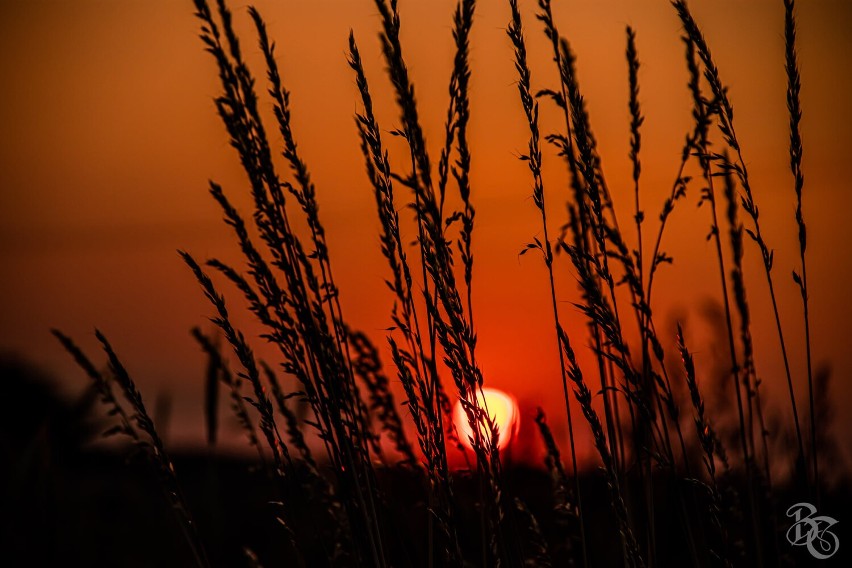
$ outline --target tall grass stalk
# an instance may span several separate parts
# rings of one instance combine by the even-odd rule
[[[566,135],[552,134],[544,136],[545,140],[557,147],[559,154],[565,158],[571,187],[576,205],[580,212],[579,216],[584,243],[584,247],[588,247],[588,235],[586,203],[582,181],[578,168],[572,133],[571,119],[567,103],[567,84],[574,75],[573,60],[569,51],[564,52],[560,45],[562,39],[554,23],[551,0],[539,0],[539,12],[536,17],[543,23],[545,36],[550,40],[553,56],[553,60],[557,67],[560,79],[560,88],[559,93],[545,89],[538,92],[536,98],[549,94],[561,110],[564,118]],[[610,447],[619,449],[613,453],[616,470],[621,471],[621,465],[624,461],[625,452],[618,411],[617,391],[609,381],[607,365],[603,353],[603,346],[600,329],[594,323],[591,327],[604,402],[605,416]]]
[[[406,340],[404,346],[399,346],[392,336],[388,338],[398,374],[408,398],[408,405],[414,422],[430,485],[430,504],[446,539],[448,559],[460,562],[461,556],[454,521],[452,490],[448,469],[442,411],[438,397],[439,378],[435,358],[435,334],[431,314],[427,314],[428,345],[424,339],[413,288],[413,280],[401,234],[399,217],[396,207],[394,189],[394,179],[387,152],[384,148],[380,128],[373,113],[373,104],[359,51],[353,34],[350,34],[349,63],[356,75],[356,81],[364,109],[355,117],[368,176],[373,186],[379,218],[382,228],[382,250],[391,271],[392,279],[387,281],[396,298],[391,318]],[[432,519],[430,515],[429,565],[433,563]]]
[[[785,14],[785,65],[787,77],[787,104],[790,116],[790,164],[797,200],[796,217],[801,265],[801,273],[793,272],[793,279],[800,289],[804,314],[805,339],[811,440],[811,457],[813,469],[813,486],[818,507],[820,499],[820,480],[816,434],[810,325],[809,300],[806,258],[807,236],[803,212],[803,196],[804,176],[802,170],[802,159],[803,149],[800,125],[802,114],[800,98],[801,83],[796,50],[796,37],[795,4],[794,0],[784,0]]]
[[[656,419],[653,407],[655,385],[652,378],[637,371],[626,342],[616,294],[616,281],[610,266],[610,258],[617,258],[624,269],[630,293],[635,296],[632,305],[639,321],[643,308],[643,297],[631,255],[626,253],[610,194],[603,176],[595,138],[592,133],[584,99],[575,76],[569,76],[566,84],[567,104],[571,112],[574,141],[578,157],[577,161],[584,185],[587,206],[588,220],[594,250],[584,249],[569,255],[580,276],[585,305],[579,306],[591,323],[599,325],[608,352],[607,357],[624,376],[624,392],[630,401],[629,407],[635,411],[633,426],[634,449],[639,461],[647,520],[647,547],[649,562],[653,562],[655,544],[654,507],[651,460],[657,443],[661,449],[657,455],[671,455],[671,448]],[[567,41],[562,39],[560,43],[564,64],[574,59]],[[573,67],[563,64],[567,72],[573,72]],[[584,241],[580,235],[574,240],[579,244]]]
[[[695,33],[685,24],[687,35],[687,64],[690,75],[690,88],[692,95],[695,115],[702,117],[697,121],[705,127],[698,132],[697,155],[705,185],[702,191],[700,204],[708,203],[711,224],[707,239],[713,241],[719,271],[725,320],[725,328],[731,365],[730,372],[736,397],[739,438],[745,472],[748,496],[748,513],[751,521],[753,545],[758,564],[762,565],[762,548],[759,539],[759,526],[753,467],[753,453],[754,445],[751,415],[752,408],[749,379],[749,373],[740,366],[734,335],[731,304],[727,280],[728,276],[722,250],[721,233],[717,212],[717,200],[715,182],[714,163],[724,171],[728,162],[724,161],[724,157],[710,152],[709,132],[710,118],[719,106],[720,96],[726,96],[724,92],[713,89],[714,100],[708,101],[703,95],[700,84],[700,71],[696,56],[701,58],[705,66],[705,78],[711,75],[708,65],[709,50],[705,58],[701,50],[707,51],[706,44],[702,47],[697,40]],[[743,401],[742,388],[746,388],[747,400]],[[748,423],[746,419],[745,404],[748,404]],[[719,126],[726,132],[727,126]],[[676,5],[680,13],[681,7]]]
[[[734,303],[738,313],[740,325],[740,340],[743,350],[742,370],[744,377],[743,383],[748,391],[749,401],[753,398],[761,436],[764,462],[763,467],[767,483],[771,488],[771,471],[767,441],[767,434],[760,392],[760,380],[757,375],[754,358],[750,311],[747,299],[743,267],[743,228],[738,217],[738,205],[735,182],[729,169],[723,172],[725,199],[727,203],[727,217],[732,254],[732,266],[730,276],[733,289]],[[750,420],[748,427],[751,434],[754,427]],[[753,453],[756,459],[757,448],[752,446]]]
[[[714,173],[712,169],[713,157],[710,152],[710,145],[708,129],[713,103],[706,100],[701,91],[699,76],[700,70],[695,59],[694,38],[688,37],[687,61],[691,79],[690,83],[695,115],[701,117],[697,121],[705,126],[698,132],[697,155],[705,185],[702,191],[699,204],[708,203],[711,224],[707,239],[713,242],[719,272],[723,306],[725,313],[726,335],[731,366],[730,370],[736,395],[737,409],[741,447],[744,463],[748,472],[751,465],[751,448],[745,414],[740,376],[742,371],[739,360],[733,329],[731,305],[728,289],[726,265],[724,259],[717,210],[717,202]]]
[[[577,463],[573,422],[568,385],[568,377],[564,351],[561,344],[563,335],[558,308],[553,267],[553,249],[549,235],[542,169],[542,158],[538,120],[539,111],[538,104],[531,92],[531,74],[527,62],[527,54],[521,18],[517,0],[510,0],[512,17],[507,32],[513,44],[515,56],[515,67],[519,74],[518,89],[522,106],[528,123],[530,134],[527,153],[520,158],[527,162],[533,178],[533,200],[540,214],[543,240],[536,239],[522,250],[522,254],[530,250],[537,250],[541,253],[547,270],[550,296],[560,369],[560,373],[567,419],[575,496],[581,535],[581,548],[584,567],[588,565],[584,522],[582,511],[582,501]]]

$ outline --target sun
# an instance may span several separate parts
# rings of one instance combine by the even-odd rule
[[[492,388],[483,388],[477,397],[481,406],[487,409],[488,414],[494,421],[498,428],[499,435],[498,448],[502,450],[511,442],[512,437],[516,434],[520,424],[520,413],[516,399],[506,392]],[[453,413],[453,420],[462,441],[467,447],[471,447],[470,439],[473,433],[468,422],[467,416],[460,402],[456,402]]]

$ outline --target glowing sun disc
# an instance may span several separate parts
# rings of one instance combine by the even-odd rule
[[[496,424],[499,431],[498,448],[502,450],[507,446],[518,429],[520,420],[518,404],[514,397],[500,390],[492,388],[484,388],[477,396],[480,405],[483,409],[487,408],[488,414]],[[460,401],[455,404],[453,415],[453,420],[461,440],[469,449],[471,446],[470,438],[474,436],[463,407]],[[483,435],[487,434],[485,426],[481,427]]]

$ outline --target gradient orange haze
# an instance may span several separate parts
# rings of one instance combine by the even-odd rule
[[[176,395],[173,440],[185,443],[202,440],[201,400],[203,358],[187,333],[212,313],[175,249],[235,261],[239,254],[206,188],[208,178],[218,181],[245,213],[250,209],[246,181],[211,102],[219,91],[213,60],[202,48],[190,1],[18,1],[0,3],[0,74],[3,80],[0,120],[0,348],[20,352],[67,379],[69,389],[78,389],[84,380],[47,331],[56,325],[94,351],[93,326],[106,332],[149,398],[166,389]],[[476,215],[474,289],[480,355],[487,384],[514,394],[529,424],[533,407],[543,405],[559,440],[564,436],[564,412],[544,266],[534,255],[518,256],[522,246],[541,233],[527,166],[516,158],[526,149],[528,135],[518,100],[511,47],[504,31],[510,14],[506,1],[480,1],[472,39],[472,185]],[[257,1],[277,42],[285,82],[291,90],[295,133],[314,178],[346,317],[382,345],[392,303],[382,280],[388,275],[379,248],[377,219],[352,119],[359,100],[345,56],[349,28],[356,32],[384,129],[399,125],[377,43],[378,15],[370,0]],[[558,24],[576,50],[581,83],[623,227],[632,223],[624,25],[637,29],[643,126],[642,197],[649,232],[656,231],[659,211],[672,182],[691,117],[679,23],[667,1],[554,1]],[[850,345],[852,305],[847,293],[852,276],[851,161],[852,7],[847,1],[799,2],[800,67],[803,75],[805,211],[808,229],[814,361],[832,364],[833,400],[840,408],[852,405]],[[798,267],[793,184],[788,168],[782,0],[690,2],[728,85],[767,240],[776,251],[776,282],[802,409],[805,401],[801,305],[789,273]],[[669,341],[675,318],[687,326],[702,381],[710,381],[713,363],[725,355],[711,344],[703,307],[720,297],[706,211],[695,207],[699,188],[695,184],[673,215],[663,248],[676,259],[658,275],[654,309]],[[433,157],[437,158],[452,56],[451,1],[401,0],[403,39]],[[771,407],[788,414],[782,365],[757,249],[747,243],[746,264],[758,367]],[[535,89],[556,86],[556,76],[530,0],[523,3]],[[574,275],[564,258],[557,262],[558,293],[564,322],[581,348],[585,323],[570,302],[578,300]],[[544,156],[553,235],[564,221],[565,177],[559,158],[549,148]],[[234,7],[245,47],[255,45],[242,5]],[[544,131],[559,128],[558,116],[543,104]],[[250,336],[261,331],[247,316],[236,318]],[[587,430],[579,428],[580,452],[591,454]],[[844,433],[852,432],[852,412],[837,417]],[[256,48],[250,48],[255,74],[264,77]],[[581,362],[593,378],[590,354],[582,348]],[[405,156],[392,141],[396,165]],[[232,306],[243,306],[237,294],[229,294]],[[260,355],[274,356],[257,340]]]

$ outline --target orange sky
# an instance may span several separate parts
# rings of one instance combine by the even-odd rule
[[[211,311],[175,250],[182,247],[197,255],[237,259],[237,252],[205,185],[208,177],[220,182],[245,212],[250,207],[244,177],[211,102],[219,90],[213,61],[202,49],[190,1],[12,1],[0,3],[0,74],[3,79],[0,125],[0,349],[22,353],[77,385],[83,380],[47,330],[56,325],[93,350],[92,327],[104,329],[149,398],[165,388],[176,394],[175,437],[200,440],[203,359],[187,332]],[[472,185],[476,209],[474,302],[486,383],[512,392],[524,404],[544,404],[559,431],[561,398],[545,271],[539,259],[517,253],[540,229],[527,166],[515,158],[526,148],[528,134],[517,97],[511,47],[504,31],[509,15],[506,1],[481,1],[472,35]],[[352,119],[359,100],[345,57],[348,29],[356,30],[384,129],[398,126],[377,44],[378,15],[370,0],[257,1],[278,44],[285,81],[291,90],[296,137],[318,187],[321,210],[347,318],[382,344],[391,304],[382,281],[387,273],[379,250],[378,225]],[[580,79],[623,226],[630,224],[632,188],[629,178],[627,86],[623,28],[629,23],[637,29],[643,114],[643,199],[648,231],[655,231],[660,207],[669,190],[690,115],[679,23],[667,1],[554,1],[558,25],[577,51]],[[850,208],[852,93],[852,7],[844,1],[799,2],[799,41],[803,88],[806,193],[815,362],[831,362],[837,405],[852,406],[850,346],[852,303],[845,292],[852,277]],[[804,377],[799,293],[787,275],[799,264],[793,217],[795,199],[788,167],[782,1],[691,1],[729,90],[767,241],[776,251],[776,281],[795,374]],[[698,307],[719,294],[706,210],[696,210],[697,185],[673,215],[665,248],[676,260],[659,275],[654,307],[660,326],[676,317],[687,322],[700,370],[717,355],[700,343],[705,333]],[[450,1],[402,0],[403,39],[433,155],[437,158],[452,54]],[[759,369],[772,405],[786,412],[783,372],[763,276],[754,247],[747,246],[746,265]],[[524,3],[534,89],[556,86],[547,48],[529,1]],[[553,152],[545,151],[549,202],[554,228],[563,222],[564,169]],[[567,327],[582,331],[581,319],[567,302],[577,299],[574,277],[563,258],[556,274]],[[558,128],[555,113],[543,110],[543,130]],[[844,431],[852,433],[852,412],[840,415]],[[237,7],[239,29],[248,31],[248,17]],[[259,331],[249,318],[238,318],[250,334]]]

